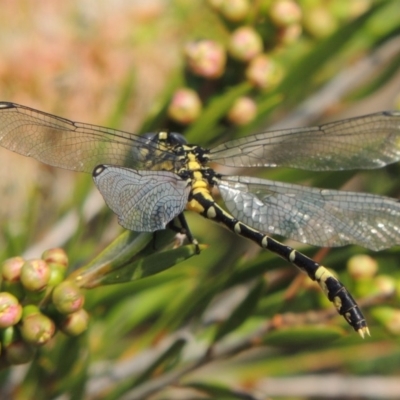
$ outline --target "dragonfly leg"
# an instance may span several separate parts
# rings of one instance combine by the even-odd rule
[[[176,225],[175,220],[175,219],[169,222],[168,224],[168,228],[180,234],[182,234],[186,236],[189,242],[189,243],[193,244],[196,248],[196,253],[199,254],[200,250],[198,242],[193,236],[188,225],[185,217],[183,213],[182,213],[177,216],[180,224],[180,226]]]

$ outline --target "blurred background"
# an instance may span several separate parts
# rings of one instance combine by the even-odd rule
[[[0,100],[15,102],[76,121],[106,126],[137,134],[166,128],[183,133],[190,142],[210,147],[224,141],[273,128],[304,126],[400,107],[400,6],[397,0],[191,0],[112,0],[63,2],[8,0],[2,2],[0,17]],[[88,331],[76,339],[59,334],[37,351],[32,363],[5,368],[0,374],[3,398],[86,399],[221,399],[398,398],[400,365],[399,248],[375,253],[354,246],[323,250],[291,242],[294,247],[333,269],[359,301],[367,317],[372,336],[362,341],[333,309],[331,305],[314,285],[287,263],[195,214],[187,217],[195,238],[209,246],[199,255],[151,278],[86,291],[86,308],[91,317]],[[123,231],[87,175],[56,169],[0,148],[0,251],[3,260],[17,255],[34,258],[50,247],[62,247],[67,251],[72,269],[87,263]],[[398,198],[400,193],[399,166],[395,164],[383,169],[366,172],[316,173],[283,169],[253,171],[257,176],[319,187],[364,191]]]

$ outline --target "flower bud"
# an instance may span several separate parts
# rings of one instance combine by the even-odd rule
[[[21,317],[22,313],[22,308],[17,298],[11,294],[6,292],[0,292],[0,330],[14,325],[18,323]]]
[[[396,281],[393,277],[385,275],[379,275],[374,278],[374,282],[375,284],[379,294],[383,295],[387,295],[389,296],[395,293],[396,289]]]
[[[19,281],[22,267],[25,261],[22,257],[14,257],[6,260],[2,263],[1,268],[1,274],[4,281],[10,282],[14,282]]]
[[[34,304],[28,304],[23,307],[22,314],[22,318],[25,318],[31,315],[40,313],[40,310],[38,306]]]
[[[40,291],[45,288],[49,281],[50,275],[50,268],[44,260],[41,259],[27,260],[22,267],[21,272],[21,282],[24,287],[29,291],[33,291],[35,292]]]
[[[184,124],[188,124],[196,120],[199,116],[201,112],[202,106],[201,101],[197,93],[193,90],[187,88],[183,88],[175,91],[169,106],[168,109],[168,114],[171,119],[179,123]]]
[[[285,27],[290,25],[295,24],[300,22],[302,17],[302,12],[300,7],[295,1],[291,0],[277,0],[272,3],[270,7],[269,14],[272,22],[278,27]]]
[[[45,251],[42,255],[42,259],[49,265],[50,269],[50,276],[48,286],[54,286],[62,282],[65,278],[67,270],[68,264],[68,258],[66,253],[63,249],[59,248],[54,248]]]
[[[302,28],[300,24],[293,24],[286,27],[280,29],[278,34],[279,42],[284,45],[289,45],[294,43],[298,40],[302,33]]]
[[[248,16],[250,9],[250,5],[249,0],[223,0],[219,6],[219,10],[222,15],[228,20],[234,22],[239,22],[244,20]]]
[[[224,0],[207,0],[207,2],[211,8],[212,7],[215,10],[219,10]]]
[[[54,288],[52,295],[52,300],[57,310],[62,314],[67,314],[75,312],[79,310],[83,307],[84,303],[84,297],[80,290],[74,282],[68,280],[61,283]]]
[[[49,263],[50,269],[50,276],[48,284],[48,286],[55,286],[62,282],[65,278],[66,274],[66,269],[64,265],[51,263],[50,265]]]
[[[249,81],[255,86],[261,89],[269,89],[273,88],[279,84],[283,76],[283,72],[282,69],[273,58],[265,54],[261,54],[252,59],[246,70],[246,76]]]
[[[307,12],[304,17],[304,26],[307,31],[312,35],[318,38],[326,37],[335,31],[337,27],[337,21],[333,15],[325,8],[321,6],[313,8],[307,10]]]
[[[41,257],[46,263],[50,264],[54,263],[55,264],[60,264],[66,267],[68,266],[68,257],[65,251],[61,248],[52,248],[54,249],[49,249],[44,252]]]
[[[398,335],[400,334],[400,310],[396,309],[397,310],[393,310],[393,313],[388,321],[386,325],[387,329],[393,334]]]
[[[347,263],[347,269],[352,278],[356,280],[364,278],[371,278],[376,275],[378,269],[378,265],[375,259],[367,255],[361,254],[350,257]]]
[[[261,53],[263,49],[263,44],[261,36],[257,32],[254,28],[248,26],[244,26],[235,30],[232,34],[230,39],[229,48],[230,55],[237,60],[246,62],[249,61],[257,55]]]
[[[81,309],[76,312],[66,315],[65,319],[60,323],[60,329],[66,334],[70,336],[77,336],[83,333],[87,329],[89,320],[89,314],[83,309]]]
[[[236,99],[233,105],[229,111],[227,117],[230,122],[236,125],[244,125],[252,121],[256,117],[257,113],[257,106],[254,100],[248,97],[243,96]]]
[[[25,292],[20,281],[20,276],[22,267],[24,263],[24,259],[21,257],[13,257],[3,262],[1,268],[2,281],[1,286],[1,290],[9,293],[13,295],[20,300],[24,299]]]
[[[226,52],[222,45],[212,40],[200,40],[188,43],[185,47],[185,55],[189,70],[196,75],[202,76],[207,78],[214,79],[220,77],[223,73],[225,69],[226,59]]]
[[[50,318],[45,315],[41,313],[35,313],[27,316],[21,320],[20,332],[23,339],[29,343],[37,346],[46,344],[54,335],[55,333],[55,324]]]
[[[379,307],[375,307],[371,312],[374,318],[380,322],[389,332],[395,335],[400,335],[400,312],[398,309],[394,309],[390,307],[384,306]]]

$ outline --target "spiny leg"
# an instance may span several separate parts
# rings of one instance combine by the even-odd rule
[[[336,278],[323,266],[301,253],[288,246],[285,245],[239,221],[224,210],[210,198],[206,197],[202,192],[193,195],[193,199],[201,206],[202,210],[201,214],[205,217],[214,220],[223,224],[232,231],[255,242],[260,246],[273,252],[294,265],[307,274],[310,278],[318,283],[327,297],[334,305],[338,311],[361,337],[364,338],[365,334],[370,334],[364,317],[356,302],[348,291],[340,281]]]
[[[180,226],[176,225],[175,223],[175,219],[169,222],[168,224],[168,228],[180,234],[182,234],[186,236],[189,242],[189,243],[193,244],[196,248],[196,253],[199,254],[200,250],[198,242],[193,236],[188,225],[185,217],[183,213],[182,213],[177,216],[180,224]]]

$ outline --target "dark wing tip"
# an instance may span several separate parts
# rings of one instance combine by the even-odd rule
[[[0,101],[0,107],[1,109],[16,108],[16,104],[10,102],[6,102],[2,101],[1,103]]]

